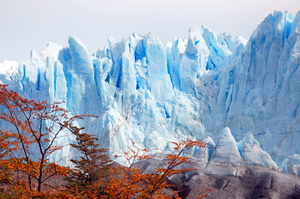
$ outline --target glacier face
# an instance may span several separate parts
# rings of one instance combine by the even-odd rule
[[[239,78],[233,78],[233,82],[228,88],[231,93],[224,98],[231,101],[226,116],[225,124],[230,127],[234,135],[239,140],[239,136],[235,132],[253,131],[255,136],[260,142],[265,150],[278,162],[282,160],[287,155],[300,152],[297,143],[300,137],[299,114],[299,74],[300,76],[299,63],[300,22],[299,11],[295,18],[290,14],[281,12],[275,12],[268,16],[258,27],[252,35],[245,48],[243,55],[228,70],[232,71],[233,76]]]
[[[30,61],[19,63],[7,61],[0,64],[0,80],[25,97],[52,102],[65,101],[64,107],[73,115],[86,113],[99,116],[99,118],[89,118],[84,121],[78,121],[78,125],[86,127],[86,131],[97,136],[106,148],[111,149],[112,155],[120,155],[130,146],[132,139],[139,147],[154,150],[169,150],[167,142],[194,139],[203,140],[207,135],[217,140],[220,131],[227,126],[235,139],[240,141],[234,148],[238,154],[243,155],[251,162],[263,162],[271,167],[275,167],[272,161],[264,151],[268,152],[276,163],[280,163],[289,155],[300,153],[298,142],[300,138],[300,118],[299,109],[300,81],[299,77],[300,45],[300,12],[294,18],[290,13],[277,11],[268,16],[257,28],[248,41],[240,37],[233,37],[227,34],[217,35],[209,28],[196,26],[190,29],[188,40],[175,38],[173,43],[162,44],[159,39],[150,34],[143,36],[135,34],[117,43],[113,38],[109,38],[109,45],[92,54],[79,39],[69,36],[69,47],[63,47],[50,42],[46,49],[39,54],[32,50]],[[58,152],[51,157],[56,162],[72,154],[70,147],[64,147],[62,151]],[[74,142],[73,136],[65,136],[56,142],[60,144]],[[261,149],[252,136],[243,139],[250,130],[261,145]],[[248,156],[254,151],[257,156]],[[247,148],[245,143],[253,143]],[[235,156],[236,162],[241,157]],[[217,155],[221,151],[213,151]],[[240,146],[245,146],[243,152]]]

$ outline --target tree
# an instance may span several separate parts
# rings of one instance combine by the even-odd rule
[[[9,140],[11,137],[11,136],[8,132],[0,131],[0,186],[4,184],[8,184],[13,181],[11,177],[12,175],[9,168],[9,161],[11,153],[11,152],[17,144],[16,143]],[[2,198],[1,196],[4,194],[1,194],[5,191],[3,187],[1,187],[0,191],[0,198]]]
[[[23,191],[28,189],[28,192],[41,192],[43,184],[54,177],[67,175],[67,169],[54,163],[49,163],[48,160],[49,155],[58,150],[61,150],[62,146],[56,146],[55,141],[64,129],[68,129],[75,119],[83,119],[82,116],[90,116],[88,115],[79,115],[72,117],[68,117],[68,111],[59,107],[59,103],[49,104],[45,101],[37,102],[33,100],[29,100],[22,97],[14,91],[7,88],[7,85],[0,84],[0,103],[5,111],[0,116],[1,119],[11,124],[12,129],[1,132],[0,139],[4,139],[0,144],[0,150],[4,151],[5,158],[1,156],[0,169],[6,173],[5,188],[14,191],[18,191],[21,186]]]
[[[71,127],[73,133],[76,137],[77,143],[71,145],[81,153],[80,159],[74,159],[70,160],[75,164],[75,169],[71,170],[66,180],[70,183],[67,188],[73,195],[74,197],[81,198],[122,199],[136,198],[140,199],[153,198],[180,198],[178,194],[180,190],[173,189],[173,195],[165,191],[168,189],[174,188],[168,181],[171,176],[193,170],[192,168],[181,168],[180,166],[185,163],[191,163],[189,159],[182,154],[192,147],[207,147],[207,143],[199,141],[183,141],[179,143],[173,143],[175,152],[174,154],[166,154],[163,166],[150,173],[143,173],[136,163],[151,160],[155,156],[149,155],[149,151],[145,149],[139,149],[132,140],[132,146],[129,151],[124,153],[125,157],[130,164],[129,166],[124,166],[116,164],[111,164],[112,162],[106,154],[107,150],[99,147],[100,146],[94,142],[99,140],[90,134],[80,132],[83,128]],[[199,196],[199,198],[206,196],[202,193]]]
[[[163,167],[157,169],[152,173],[143,173],[138,167],[134,167],[135,162],[150,160],[154,157],[150,155],[141,154],[140,152],[148,152],[147,150],[138,148],[132,140],[133,149],[130,147],[129,152],[125,152],[125,155],[130,163],[130,167],[119,166],[111,169],[111,175],[112,177],[107,186],[105,190],[107,196],[102,198],[128,199],[133,197],[142,199],[147,198],[181,198],[177,195],[179,191],[174,191],[174,197],[166,193],[165,189],[173,187],[168,182],[168,180],[171,176],[193,170],[192,168],[180,168],[180,165],[187,163],[191,163],[188,157],[184,157],[183,154],[186,151],[195,146],[200,147],[207,147],[207,143],[199,141],[194,141],[188,140],[177,143],[173,142],[176,153],[172,154],[167,154],[165,163]],[[199,198],[204,196],[204,194],[199,196]]]
[[[125,155],[127,159],[131,164],[129,167],[113,164],[106,154],[107,150],[99,147],[96,137],[86,133],[81,133],[82,128],[74,127],[72,122],[76,119],[83,119],[84,116],[91,116],[86,114],[69,117],[69,113],[64,109],[59,107],[59,103],[49,104],[45,101],[41,102],[25,99],[15,92],[7,88],[7,86],[0,84],[0,104],[5,111],[0,116],[1,119],[11,124],[12,129],[5,131],[0,131],[0,198],[99,198],[108,199],[112,198],[116,199],[141,198],[172,198],[172,196],[163,191],[173,186],[167,182],[171,176],[189,171],[194,169],[188,168],[180,169],[180,165],[190,162],[188,158],[183,156],[183,153],[192,147],[206,147],[206,143],[199,141],[185,141],[178,143],[173,143],[176,153],[166,155],[165,165],[157,169],[151,173],[143,173],[140,168],[133,165],[137,162],[151,160],[152,155],[147,155],[148,151],[144,149],[139,149],[132,140],[132,147]],[[77,143],[70,145],[79,151],[82,155],[79,160],[74,159],[70,160],[75,164],[75,169],[69,169],[56,164],[48,162],[49,155],[58,150],[62,150],[62,146],[56,146],[55,142],[64,130],[70,131],[75,135]],[[57,180],[62,179],[67,176],[68,183],[67,190],[64,190],[65,186],[60,185],[52,187],[58,190],[53,193],[49,186],[45,186],[46,182],[50,183],[52,179]],[[174,197],[179,198],[178,191],[174,191]],[[68,194],[68,190],[73,194]]]
[[[99,144],[97,144],[98,138],[90,134],[86,133],[81,133],[82,128],[71,126],[70,128],[72,132],[76,137],[77,144],[70,144],[73,148],[77,149],[81,154],[80,159],[71,159],[75,166],[75,168],[70,171],[66,179],[70,184],[68,188],[73,194],[78,195],[85,196],[85,198],[98,198],[104,194],[105,185],[109,178],[109,169],[112,165],[112,161],[107,154],[107,149],[99,148]]]

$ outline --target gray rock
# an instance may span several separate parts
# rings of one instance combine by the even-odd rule
[[[214,170],[220,169],[224,171],[239,171],[238,175],[233,175],[229,173],[219,171],[214,174],[211,172],[207,172],[208,165],[205,169],[202,164],[194,163],[190,165],[182,165],[182,167],[191,167],[196,170],[173,176],[169,180],[172,185],[173,183],[177,190],[180,190],[182,198],[191,199],[196,199],[199,195],[206,194],[204,198],[211,199],[269,199],[300,199],[300,179],[299,177],[284,173],[279,170],[273,170],[266,166],[258,166],[234,164],[221,164]],[[154,171],[157,166],[162,166],[165,161],[156,159],[158,160],[150,160],[141,162],[135,165],[144,171],[149,172]]]

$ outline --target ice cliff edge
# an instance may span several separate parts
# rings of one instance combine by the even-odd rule
[[[150,34],[143,36],[135,34],[119,42],[109,39],[109,45],[92,54],[79,39],[69,36],[69,47],[63,47],[50,42],[45,50],[39,54],[32,50],[30,61],[19,63],[5,61],[0,64],[0,82],[8,85],[25,97],[52,102],[65,101],[64,107],[73,114],[86,113],[101,116],[97,119],[89,119],[78,125],[85,126],[87,131],[96,135],[103,142],[103,146],[109,148],[112,154],[121,154],[133,140],[141,147],[156,150],[164,149],[167,142],[188,139],[202,140],[208,135],[216,140],[218,133],[228,125],[235,140],[241,140],[237,146],[240,156],[248,161],[262,161],[248,156],[250,148],[239,149],[247,132],[251,131],[254,137],[249,136],[246,140],[253,142],[266,164],[274,165],[268,158],[268,153],[279,166],[289,155],[300,154],[299,142],[300,138],[300,105],[299,69],[300,51],[300,12],[295,17],[286,12],[276,11],[265,18],[253,33],[248,42],[240,37],[233,37],[227,34],[217,35],[209,28],[196,26],[190,29],[188,39],[175,38],[173,43],[162,44],[159,39]],[[57,162],[64,157],[73,154],[66,146],[59,154],[53,155],[52,160]],[[64,143],[73,142],[71,138],[58,141]],[[254,138],[262,145],[258,149]]]

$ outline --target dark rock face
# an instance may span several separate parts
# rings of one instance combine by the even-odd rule
[[[267,168],[263,167],[250,167],[248,166],[243,176],[229,176],[209,175],[200,172],[184,183],[184,185],[192,189],[187,198],[196,198],[200,193],[208,188],[213,190],[205,193],[207,194],[206,198],[217,199],[221,198],[224,199],[256,199],[261,198],[277,199],[296,198],[300,198],[300,178],[296,177],[277,171],[271,170]]]
[[[300,199],[300,178],[289,174],[284,173],[278,170],[272,170],[268,167],[258,166],[223,164],[224,169],[232,170],[232,168],[237,169],[240,171],[237,175],[228,175],[207,173],[204,167],[196,163],[192,165],[184,165],[184,167],[189,166],[194,168],[195,170],[179,175],[173,176],[169,179],[171,184],[175,185],[176,189],[181,191],[180,196],[187,199],[196,199],[200,195],[207,194],[204,198],[211,199],[294,199]],[[155,170],[156,166],[163,165],[162,160],[154,160],[150,161],[146,161],[135,164],[145,172],[151,172]],[[210,191],[206,190],[210,189]]]

